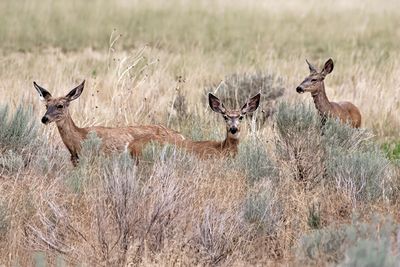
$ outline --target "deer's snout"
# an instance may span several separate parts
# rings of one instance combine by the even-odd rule
[[[234,134],[238,132],[238,128],[234,127],[232,127],[229,129],[232,134]]]
[[[47,116],[43,116],[41,120],[42,123],[44,124],[48,124],[49,120]]]
[[[296,92],[299,93],[304,93],[304,89],[302,87],[298,86],[296,89]]]

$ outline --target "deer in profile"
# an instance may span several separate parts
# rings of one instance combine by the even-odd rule
[[[355,105],[350,102],[345,101],[339,102],[330,102],[327,97],[325,91],[324,80],[327,75],[333,71],[334,65],[332,59],[328,59],[325,64],[322,70],[318,72],[315,67],[306,60],[310,71],[310,75],[296,88],[297,93],[310,92],[313,98],[315,106],[321,116],[323,123],[328,116],[340,119],[341,122],[348,123],[355,128],[359,128],[361,125],[361,115],[359,109]]]
[[[238,110],[232,110],[225,108],[224,104],[215,96],[210,93],[208,94],[209,105],[213,111],[221,114],[225,120],[226,128],[226,138],[222,141],[194,141],[187,139],[179,139],[175,138],[174,143],[176,146],[196,155],[200,158],[208,158],[216,156],[220,157],[229,156],[237,156],[240,134],[240,123],[246,115],[255,111],[258,107],[260,103],[260,93],[248,99],[244,105]],[[166,140],[161,138],[153,139],[144,136],[141,140],[138,140],[130,145],[130,150],[134,156],[138,156],[143,147],[150,141],[157,141],[158,143],[165,144],[170,142],[171,140]]]
[[[101,139],[101,149],[103,153],[121,152],[125,151],[134,140],[139,139],[145,136],[150,140],[161,138],[164,140],[171,140],[172,143],[176,140],[182,140],[184,137],[177,132],[160,125],[144,125],[115,128],[99,126],[85,127],[81,128],[77,126],[72,119],[69,110],[70,102],[78,98],[83,91],[85,82],[84,80],[80,85],[71,90],[67,95],[60,97],[53,97],[47,90],[40,86],[35,82],[33,82],[35,88],[39,94],[40,98],[45,104],[46,108],[46,112],[40,121],[45,125],[55,122],[62,140],[69,151],[71,155],[71,161],[74,166],[78,164],[82,141],[86,139],[87,135],[91,132],[95,132],[97,136]]]

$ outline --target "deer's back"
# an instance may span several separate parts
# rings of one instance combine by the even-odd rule
[[[358,128],[361,126],[361,114],[359,110],[355,105],[350,102],[346,101],[343,101],[339,102],[331,102],[333,108],[332,113],[341,119],[341,121],[346,122],[350,122],[353,127]]]
[[[237,153],[237,147],[234,146],[230,147],[224,147],[224,146],[223,142],[213,141],[197,141],[185,140],[178,145],[180,146],[190,153],[192,153],[203,159],[215,157],[224,157],[230,155],[235,156]]]
[[[96,132],[97,136],[102,140],[102,147],[105,152],[114,151],[123,151],[127,149],[130,143],[134,142],[138,140],[150,142],[152,140],[168,140],[172,142],[174,140],[179,140],[183,139],[183,136],[177,132],[160,125],[141,125],[139,126],[135,126],[116,128],[97,126],[87,128],[88,132]]]

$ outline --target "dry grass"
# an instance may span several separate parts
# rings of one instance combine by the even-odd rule
[[[394,236],[398,219],[399,166],[385,158],[376,146],[380,141],[398,139],[400,127],[398,90],[400,86],[399,5],[398,1],[345,1],[331,2],[294,0],[282,3],[251,1],[124,1],[21,1],[0,2],[0,124],[0,265],[81,264],[91,266],[221,265],[225,266],[350,264],[356,262],[358,253],[374,251],[369,238],[375,238],[384,220],[368,224],[374,216],[394,219],[381,241],[386,249],[370,262],[384,255],[392,260],[398,257],[392,245],[398,245],[398,239],[388,245],[387,239]],[[222,88],[236,85],[221,81],[227,77],[243,77],[249,92],[240,92],[245,96],[253,91],[251,77],[273,77],[265,90],[280,88],[285,91],[276,115],[261,126],[259,121],[245,123],[244,137],[237,160],[201,161],[173,148],[149,148],[144,155],[148,161],[136,167],[127,155],[115,155],[110,158],[94,156],[96,139],[88,143],[87,158],[74,170],[55,126],[38,125],[44,110],[32,85],[34,79],[56,96],[64,94],[85,78],[87,84],[81,97],[70,106],[72,117],[79,126],[102,125],[111,126],[162,123],[196,139],[222,139],[225,135],[222,119],[207,108],[205,90],[211,88],[222,94]],[[298,95],[294,89],[308,73],[305,57],[320,66],[329,56],[335,60],[335,70],[326,79],[327,95],[333,100],[350,100],[361,108],[364,130],[356,132],[332,123],[330,129],[320,129],[309,95]],[[326,250],[325,239],[342,235],[341,229],[353,229],[365,223],[369,229],[348,242],[333,240],[338,250]],[[2,109],[7,104],[12,116],[21,104],[27,108],[27,121],[17,116],[18,131],[6,131],[9,121],[1,119]],[[305,241],[311,249],[318,248],[318,259],[308,256],[301,246]],[[31,125],[29,119],[33,120],[34,131],[24,125]]]

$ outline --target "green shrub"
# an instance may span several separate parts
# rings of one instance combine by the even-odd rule
[[[16,110],[11,116],[9,113],[9,109],[8,105],[2,106],[0,108],[0,152],[3,152],[7,150],[12,150],[16,152],[20,152],[28,149],[34,145],[38,142],[37,130],[38,126],[33,116],[32,107],[26,107],[21,103]]]
[[[372,139],[373,135],[369,130],[363,129],[356,129],[335,119],[328,119],[323,128],[323,142],[326,153],[326,178],[330,181],[334,181],[337,188],[347,193],[354,200],[373,200],[390,195],[392,190],[388,173],[389,162],[387,159],[376,146]]]
[[[355,129],[332,118],[328,119],[323,126],[320,122],[320,117],[316,113],[314,107],[310,107],[303,104],[293,104],[281,103],[276,116],[276,123],[277,133],[276,144],[277,154],[281,164],[295,180],[304,181],[313,186],[321,182],[330,186],[334,186],[339,190],[346,192],[355,201],[361,201],[375,200],[392,196],[394,185],[390,178],[390,162],[376,146],[372,139],[373,135],[370,131],[363,129]]]
[[[343,267],[364,266],[389,267],[393,267],[398,266],[399,257],[392,254],[391,250],[390,240],[384,238],[382,241],[381,239],[375,240],[361,240],[357,242],[354,246],[350,248],[346,254],[346,259],[339,266]]]
[[[302,262],[307,264],[318,263],[337,263],[344,262],[339,266],[390,266],[398,256],[392,254],[394,250],[390,241],[397,227],[391,220],[385,222],[376,220],[372,223],[365,223],[353,222],[352,224],[337,226],[331,226],[319,230],[315,230],[308,234],[302,236],[297,250],[297,254]]]
[[[277,136],[275,140],[276,152],[280,165],[289,176],[298,181],[303,182],[312,187],[319,183],[323,176],[324,172],[324,167],[325,151],[323,147],[321,125],[320,120],[313,107],[302,104],[290,104],[283,102],[278,106],[278,110],[275,117],[275,121]]]
[[[86,139],[82,142],[81,146],[82,146],[79,157],[79,162],[78,166],[68,173],[65,181],[68,186],[75,192],[79,193],[83,192],[85,185],[91,179],[98,179],[99,174],[102,169],[105,159],[100,150],[101,146],[101,140],[94,131],[88,134]]]
[[[325,262],[337,262],[342,259],[345,251],[344,245],[346,240],[346,233],[344,229],[340,228],[328,227],[328,228],[317,230],[315,230],[308,234],[302,236],[300,240],[297,253],[300,260],[308,263]]]
[[[395,226],[389,221],[382,225],[374,224],[363,224],[358,228],[358,234],[362,238],[355,238],[356,241],[346,250],[344,261],[338,265],[344,267],[357,266],[368,266],[391,267],[397,266],[400,259],[398,254],[394,254],[395,250],[391,240],[394,232],[397,231],[397,226]]]
[[[321,226],[321,216],[320,207],[320,203],[318,203],[318,205],[315,203],[314,203],[309,207],[308,222],[308,226],[312,229],[319,229]]]
[[[238,166],[245,174],[249,182],[252,184],[261,180],[265,178],[275,178],[278,174],[278,173],[266,150],[264,142],[255,137],[251,137],[244,141],[239,144],[239,150],[238,154],[236,158],[236,162],[235,166]]]
[[[243,205],[243,216],[247,222],[254,226],[257,231],[271,236],[276,233],[280,225],[280,223],[283,217],[282,208],[279,201],[275,196],[274,192],[273,183],[268,182],[264,182],[253,187],[253,190],[249,191]]]
[[[157,161],[162,161],[164,162],[173,157],[177,157],[180,152],[178,151],[174,145],[166,144],[168,145],[162,145],[156,142],[151,142],[145,146],[142,152],[141,159],[146,162],[153,163]]]
[[[0,173],[4,171],[4,172],[11,173],[15,173],[19,171],[24,168],[25,164],[23,156],[11,150],[9,150],[0,155],[0,169],[1,169]]]
[[[6,204],[1,198],[0,201],[0,241],[4,241],[3,240],[8,232],[8,230],[10,226],[9,215],[9,211]]]
[[[304,138],[308,136],[304,136],[310,132],[314,134],[321,134],[320,126],[321,128],[320,118],[316,112],[314,107],[300,103],[291,104],[286,102],[281,102],[278,107],[277,113],[275,117],[275,122],[278,133],[281,138],[290,143],[293,138]]]
[[[328,153],[339,150],[348,152],[358,150],[366,151],[374,147],[373,139],[373,135],[371,131],[366,129],[356,129],[352,127],[348,124],[341,123],[338,119],[331,118],[326,120],[326,122],[323,127],[323,140],[325,148]]]
[[[0,106],[0,172],[5,171],[10,174],[28,170],[37,174],[45,175],[52,171],[62,169],[66,162],[66,153],[60,153],[59,148],[48,141],[47,137],[39,132],[39,124],[33,114],[31,107],[25,107],[22,102],[14,113],[10,114],[8,105]]]
[[[382,148],[387,157],[391,160],[394,160],[399,161],[400,159],[400,142],[391,142],[387,143],[382,144]]]
[[[102,153],[101,148],[101,140],[94,132],[88,134],[87,138],[82,143],[82,148],[79,157],[79,165],[71,171],[68,175],[67,183],[71,186],[74,191],[79,192],[84,189],[87,184],[91,182],[96,182],[100,180],[105,181],[110,181],[114,179],[129,175],[135,176],[135,163],[128,152],[116,153],[109,155]]]
[[[376,200],[380,198],[385,198],[391,195],[392,187],[388,171],[389,161],[380,150],[374,150],[370,149],[369,151],[363,151],[357,150],[352,152],[346,151],[339,151],[331,154],[326,164],[327,170],[327,174],[331,179],[335,181],[337,189],[345,191],[354,200],[360,200],[367,201]]]
[[[10,108],[6,105],[0,106],[0,172],[5,171],[10,174],[28,170],[37,174],[46,175],[50,172],[62,169],[66,162],[66,155],[67,151],[64,147],[60,148],[66,152],[61,154],[58,145],[50,143],[47,136],[39,131],[39,125],[32,111],[32,108],[21,103],[13,113],[10,113]]]

